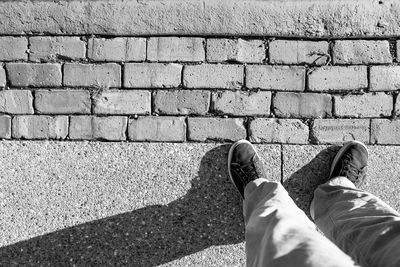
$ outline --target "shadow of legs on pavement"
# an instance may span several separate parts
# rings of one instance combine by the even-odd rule
[[[333,159],[337,152],[341,148],[338,146],[332,146],[323,150],[314,157],[310,162],[305,165],[300,169],[290,175],[291,176],[282,183],[298,207],[301,209],[310,217],[309,209],[313,196],[314,190],[321,184],[328,180],[330,169],[331,163]]]
[[[202,158],[197,176],[191,182],[191,187],[187,194],[166,205],[157,205],[149,206],[129,212],[82,224],[33,238],[0,248],[0,265],[66,266],[118,266],[122,265],[135,266],[154,266],[172,261],[213,246],[239,243],[244,241],[244,226],[242,214],[242,208],[240,196],[230,181],[227,171],[227,156],[230,145],[222,145],[211,150]]]

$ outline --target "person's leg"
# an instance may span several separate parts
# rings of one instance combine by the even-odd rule
[[[269,182],[265,179],[260,178],[251,182],[246,186],[244,202],[244,213],[245,225],[247,266],[283,266],[287,267],[294,266],[339,266],[337,267],[355,266],[353,260],[327,239],[320,234],[315,230],[315,226],[308,218],[303,211],[298,208],[280,183],[274,182]]]
[[[400,214],[394,210],[381,200],[369,193],[358,190],[352,182],[344,177],[338,177],[318,187],[314,195],[314,212],[313,216],[316,224],[326,236],[334,242],[344,251],[363,266],[384,267],[396,267],[400,266]]]
[[[340,267],[355,266],[353,260],[327,239],[316,231],[315,226],[295,204],[281,184],[276,182],[270,182],[262,177],[266,177],[259,158],[251,144],[243,140],[234,144],[229,152],[228,165],[229,174],[236,187],[244,199],[244,211],[246,242],[246,254],[247,266],[272,266],[276,267],[283,266],[287,267],[294,266],[298,267],[307,266],[336,266]]]
[[[362,266],[383,267],[400,266],[400,214],[375,196],[356,188],[365,178],[365,168],[367,164],[368,154],[366,147],[359,143],[352,142],[344,145],[335,158],[332,165],[330,177],[334,177],[326,183],[321,185],[315,190],[314,197],[311,207],[311,214],[319,229],[345,252],[350,255]]]

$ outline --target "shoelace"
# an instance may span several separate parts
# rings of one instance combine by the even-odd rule
[[[255,165],[253,161],[254,159],[254,155],[252,159],[249,163],[242,165],[241,165],[237,163],[232,163],[232,166],[235,167],[236,170],[239,174],[239,176],[244,184],[244,186],[248,184],[251,181],[258,178],[258,173],[256,169]]]
[[[365,169],[365,167],[361,168],[357,167],[353,162],[353,160],[352,155],[348,153],[343,156],[342,163],[342,167],[340,173],[341,176],[345,176],[349,178],[350,180],[354,181],[358,181],[361,175],[363,175],[363,173]]]

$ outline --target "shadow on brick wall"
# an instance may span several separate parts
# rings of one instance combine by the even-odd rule
[[[191,181],[192,186],[186,195],[166,205],[159,205],[149,206],[130,212],[90,222],[75,226],[0,248],[0,261],[6,266],[14,265],[23,266],[29,265],[36,266],[64,266],[68,265],[87,266],[153,266],[169,262],[205,249],[211,246],[234,244],[244,241],[244,227],[241,202],[240,196],[232,185],[227,174],[226,162],[229,145],[222,145],[211,150],[202,158],[197,177]]]
[[[285,180],[283,184],[289,194],[298,206],[311,218],[309,212],[310,204],[312,200],[314,191],[320,184],[324,183],[328,179],[330,170],[331,163],[338,150],[340,149],[340,146],[330,146],[319,153],[308,163],[298,170],[292,174]]]

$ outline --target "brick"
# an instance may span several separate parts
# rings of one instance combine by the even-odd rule
[[[309,90],[314,91],[333,91],[350,90],[354,90],[363,89],[368,87],[367,70],[367,66],[324,66],[319,68],[314,69],[309,73],[308,78]]]
[[[147,63],[127,63],[124,67],[124,88],[168,88],[177,87],[181,84],[181,79],[182,65],[176,64]]]
[[[246,87],[251,88],[257,88],[269,90],[288,91],[304,91],[305,87],[305,68],[301,66],[277,66],[255,65],[246,66]]]
[[[63,84],[66,86],[73,86],[96,87],[121,87],[121,67],[117,64],[113,63],[99,64],[82,64],[66,63],[64,66],[64,75]]]
[[[152,37],[148,39],[147,55],[147,59],[151,61],[172,62],[178,61],[183,62],[196,62],[205,60],[204,40],[203,38],[181,37]]]
[[[12,86],[27,86],[40,87],[44,86],[48,87],[57,86],[61,86],[62,75],[61,72],[61,65],[59,64],[45,63],[41,64],[29,63],[8,63],[6,66],[7,72],[10,82]]]
[[[391,63],[393,60],[391,55],[388,41],[354,40],[339,40],[334,42],[333,51],[333,64],[378,64]]]
[[[91,114],[91,105],[90,92],[86,90],[39,90],[35,92],[35,105],[37,113],[42,114]]]
[[[6,74],[5,70],[1,65],[0,68],[0,87],[5,87],[6,85]]]
[[[235,141],[246,138],[246,130],[244,126],[244,120],[237,118],[196,118],[188,117],[188,140],[197,141],[217,140],[228,141]]]
[[[243,84],[244,71],[243,66],[239,65],[232,65],[210,64],[202,64],[200,65],[189,65],[184,67],[183,74],[183,84],[188,88],[210,88],[233,89],[240,89]]]
[[[370,71],[370,91],[392,91],[400,89],[400,66],[371,66]]]
[[[69,138],[75,140],[100,140],[115,141],[126,140],[127,117],[121,116],[97,117],[91,116],[71,116],[70,121]]]
[[[304,144],[308,143],[309,135],[309,131],[308,126],[299,120],[295,119],[277,119],[273,118],[269,119],[263,118],[257,118],[251,122],[250,127],[250,141],[257,143],[283,143],[300,144]]]
[[[0,115],[0,139],[10,139],[11,137],[11,117],[7,115]]]
[[[99,114],[119,114],[123,115],[132,114],[150,114],[151,110],[151,95],[149,91],[141,91],[143,90],[133,91],[112,90],[110,91],[105,91],[101,93],[94,98],[94,113]]]
[[[145,117],[140,117],[137,119],[133,119],[129,120],[128,133],[129,139],[135,141],[152,141],[175,142],[181,142],[185,141],[186,137],[186,126],[184,117],[164,117],[162,116],[158,117],[149,116]]]
[[[327,94],[305,93],[278,92],[273,101],[273,109],[277,117],[286,117],[309,118],[320,118],[328,116],[331,116],[332,104],[331,96]]]
[[[400,120],[378,119],[372,119],[371,122],[371,143],[374,144],[385,144],[396,145],[400,144]]]
[[[232,91],[224,91],[222,92],[214,92],[212,96],[212,102],[213,110],[219,113],[237,115],[237,116],[258,115],[270,115],[271,99],[271,92],[254,92]]]
[[[32,93],[27,90],[4,90],[0,92],[0,113],[19,114],[34,114],[33,105],[33,100]]]
[[[154,93],[154,100],[155,112],[160,114],[181,115],[186,115],[190,114],[203,115],[207,113],[209,109],[210,103],[210,99],[211,95],[210,91],[202,90],[175,90],[173,91],[158,91]]]
[[[281,40],[274,40],[269,43],[269,57],[270,63],[275,64],[303,64],[322,65],[326,64],[329,60],[329,45],[327,41],[303,41]]]
[[[371,117],[390,116],[392,112],[393,108],[393,99],[391,95],[387,95],[384,93],[374,93],[376,94],[368,93],[370,94],[358,95],[334,96],[335,108],[335,115],[342,117]]]
[[[207,62],[229,62],[234,61],[234,62],[257,63],[262,63],[266,56],[266,50],[265,45],[263,40],[254,40],[232,39],[207,39]]]
[[[28,115],[24,115],[22,116],[15,116],[12,121],[12,134],[13,138],[24,139],[65,139],[68,133],[68,116],[50,116]]]
[[[27,38],[23,37],[0,37],[0,61],[26,60],[28,59],[27,48],[28,50],[28,42]]]
[[[320,144],[331,143],[341,143],[352,140],[356,140],[361,141],[365,143],[369,143],[370,123],[369,119],[317,119],[313,121],[312,130],[312,135],[313,141]]]
[[[47,61],[54,61],[59,60],[70,59],[75,60],[84,59],[86,54],[86,47],[85,42],[78,37],[30,37],[30,50],[29,59],[34,62]]]
[[[119,37],[117,38],[108,39],[100,38],[93,38],[89,39],[88,44],[88,58],[97,61],[144,61],[146,58],[146,38],[125,38]]]

